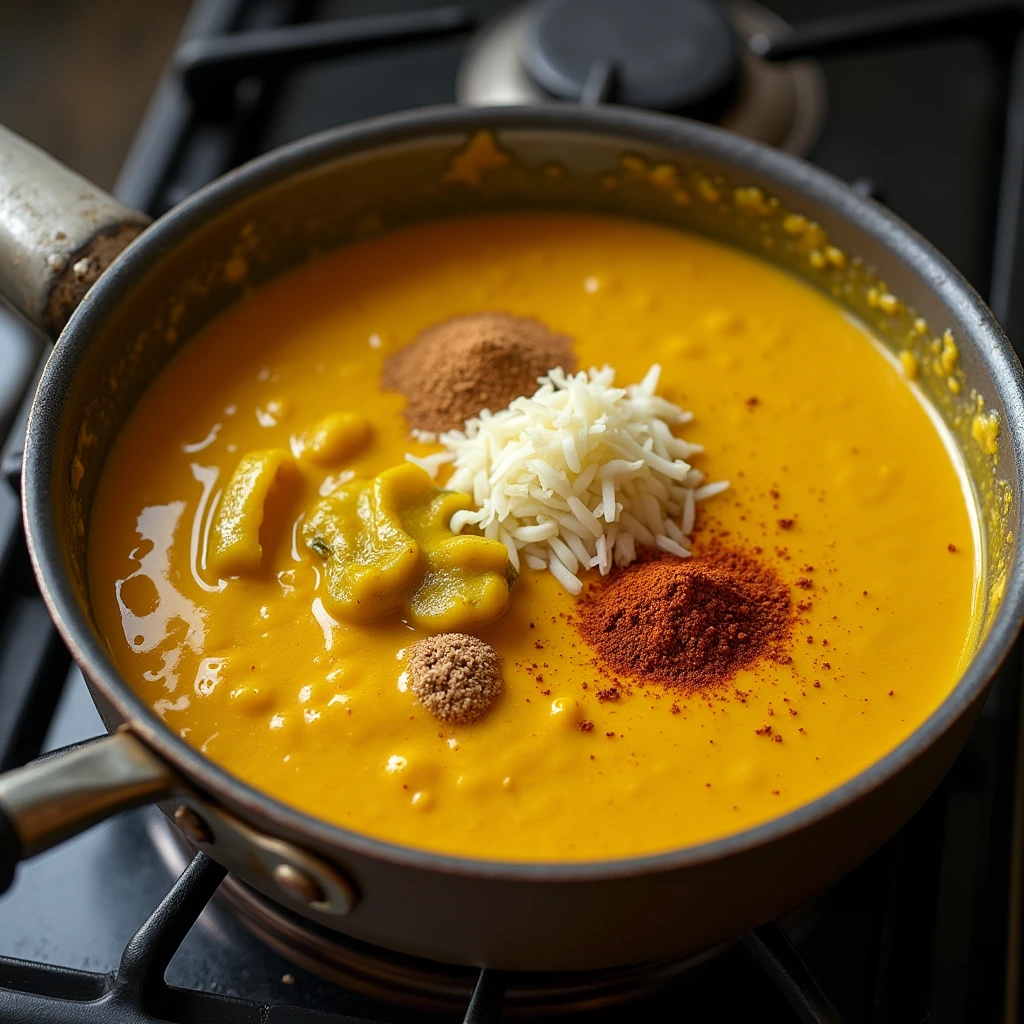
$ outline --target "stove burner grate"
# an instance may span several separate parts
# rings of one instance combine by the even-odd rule
[[[380,1024],[367,1019],[297,1007],[269,1006],[234,997],[167,985],[164,974],[179,946],[218,889],[247,925],[254,926],[256,907],[274,919],[276,934],[257,927],[257,932],[299,964],[324,973],[324,963],[307,962],[320,931],[308,922],[288,922],[289,915],[228,877],[222,867],[201,852],[194,854],[165,898],[127,944],[116,972],[104,974],[0,957],[0,1020],[51,1024],[241,1024],[257,1020],[271,1024]],[[637,999],[692,974],[716,955],[715,949],[693,957],[611,970],[562,975],[526,975],[452,966],[394,954],[333,934],[328,946],[320,936],[321,951],[342,952],[348,961],[326,977],[390,1002],[409,1002],[409,993],[400,998],[395,985],[417,983],[416,1007],[430,1013],[462,1013],[465,1024],[495,1024],[506,1016],[548,1018],[553,1014],[607,1008]],[[841,1020],[780,926],[772,923],[743,937],[742,942],[804,1021],[814,1024],[841,1024]],[[175,842],[166,833],[161,845]]]

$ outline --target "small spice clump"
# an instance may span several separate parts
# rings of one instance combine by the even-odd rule
[[[535,393],[538,378],[557,366],[570,373],[577,367],[570,338],[552,332],[540,321],[504,313],[482,313],[454,318],[424,330],[408,346],[389,357],[384,366],[382,382],[385,388],[403,393],[408,400],[405,416],[411,428],[434,433],[458,428],[485,408],[495,411],[505,408],[516,397]]]
[[[577,623],[583,637],[614,672],[638,681],[659,683],[689,691],[723,684],[743,668],[764,657],[784,664],[792,625],[789,588],[773,571],[750,552],[714,545],[700,557],[684,560],[653,552],[593,585],[578,605]]]
[[[502,691],[501,658],[490,645],[470,634],[446,633],[418,641],[409,649],[407,670],[410,688],[424,707],[440,720],[451,723],[464,724],[479,720],[489,709]]]

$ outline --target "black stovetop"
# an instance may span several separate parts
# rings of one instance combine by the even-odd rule
[[[808,969],[839,1012],[830,1016],[796,960],[784,971],[763,969],[764,942],[788,957],[781,928],[747,938],[688,981],[625,1007],[582,1014],[580,1021],[649,1019],[885,1022],[986,1022],[1017,1020],[1021,959],[1022,781],[1019,654],[1002,671],[976,731],[947,779],[914,820],[884,849],[831,890],[788,930]],[[176,875],[154,841],[163,826],[156,812],[144,808],[111,821],[23,866],[12,890],[0,900],[0,1021],[240,1021],[427,1020],[427,1016],[367,998],[306,973],[253,938],[214,901],[198,914],[217,872],[199,860],[126,960],[121,980],[150,971],[138,1001],[113,999],[111,977],[133,935],[173,887]],[[947,17],[956,8],[980,19],[942,32],[907,31],[892,4],[829,0],[828,16],[867,11],[882,15],[871,44],[839,46],[823,58],[828,113],[810,158],[837,175],[873,192],[941,248],[992,302],[1014,339],[1024,313],[1017,250],[1024,154],[1024,60],[1010,66],[1023,18],[1003,13],[981,33],[981,14],[995,5],[981,0],[917,3],[916,9]],[[456,75],[468,32],[369,53],[347,54],[292,68],[281,58],[229,88],[203,88],[191,99],[173,70],[164,77],[116,189],[122,199],[156,215],[237,162],[305,134],[365,116],[454,99]],[[12,492],[0,482],[0,769],[102,731],[82,679],[52,630],[30,577]],[[327,0],[318,4],[288,0],[197,0],[185,33],[195,39],[295,22],[431,9],[421,0]],[[170,960],[162,988],[160,955],[138,957],[159,929],[184,931],[197,913],[198,919]],[[823,16],[815,0],[767,0],[767,7],[796,25]],[[459,5],[482,22],[510,6],[494,0]],[[494,1009],[479,1003],[464,1019],[497,1020]],[[8,443],[7,470],[20,441],[17,422]],[[856,19],[838,25],[846,34],[859,29]]]

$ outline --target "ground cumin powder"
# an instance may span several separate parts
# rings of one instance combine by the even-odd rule
[[[576,620],[581,634],[612,671],[638,682],[654,682],[690,691],[726,683],[736,672],[763,658],[785,663],[793,623],[789,587],[753,553],[715,544],[699,557],[682,559],[653,552],[591,586],[578,604]]]
[[[472,635],[457,633],[448,633],[422,639],[410,647],[408,654],[408,686],[423,706],[439,719],[451,723],[471,723],[483,717],[502,692],[501,658],[489,644]]]
[[[464,422],[486,408],[494,412],[504,408],[518,395],[532,395],[537,389],[537,378],[556,366],[570,373],[577,367],[569,337],[554,333],[538,320],[501,313],[489,312],[450,319],[423,331],[405,348],[386,359],[382,380],[383,387],[403,393],[408,400],[405,416],[411,428],[433,432],[463,427]]]

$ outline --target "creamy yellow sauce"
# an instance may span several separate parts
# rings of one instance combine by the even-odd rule
[[[88,571],[99,624],[124,675],[169,726],[215,761],[284,802],[362,833],[431,850],[495,859],[587,860],[655,852],[720,837],[794,809],[852,777],[905,739],[949,693],[970,651],[977,557],[974,518],[944,439],[895,364],[830,300],[757,259],[699,237],[627,220],[542,213],[475,217],[420,225],[340,249],[283,276],[221,314],[184,348],[148,390],[108,456],[91,519]],[[695,461],[711,480],[731,480],[731,489],[699,507],[698,538],[712,526],[765,553],[800,601],[791,665],[763,664],[737,675],[722,692],[684,696],[641,684],[617,701],[598,701],[594,658],[565,618],[575,603],[547,573],[525,570],[502,620],[480,632],[504,657],[505,692],[485,719],[471,726],[442,725],[400,683],[403,650],[421,634],[395,617],[375,625],[335,625],[325,611],[317,559],[301,543],[300,520],[341,472],[367,478],[430,448],[408,442],[402,396],[378,389],[383,358],[427,327],[456,315],[488,310],[532,316],[573,337],[580,365],[611,363],[625,384],[662,363],[660,392],[696,414],[684,436],[707,447]],[[247,452],[281,448],[334,412],[364,415],[374,425],[371,442],[339,468],[305,462],[261,528],[262,571],[222,582],[206,563],[211,517],[221,491]]]

